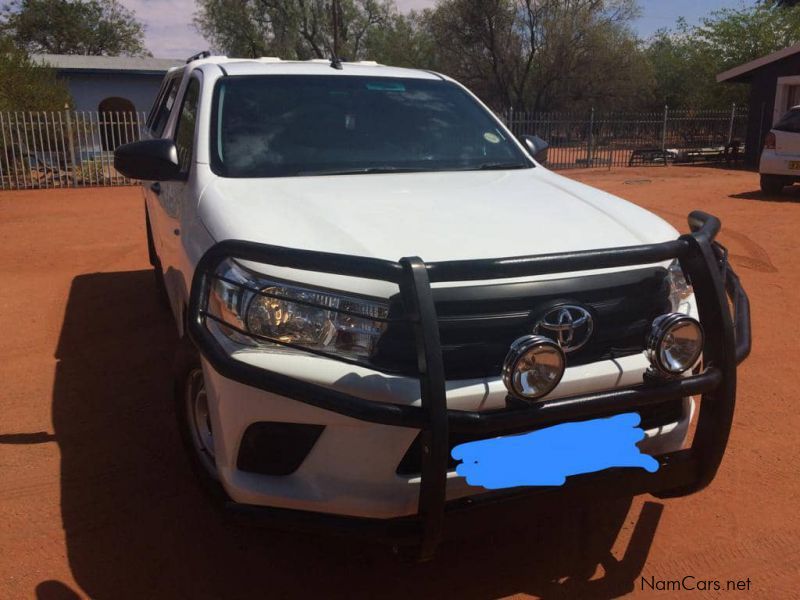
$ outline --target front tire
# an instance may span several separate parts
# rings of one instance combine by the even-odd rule
[[[215,503],[224,503],[228,498],[220,482],[217,468],[213,426],[211,422],[208,395],[198,353],[190,341],[184,338],[177,349],[174,372],[174,398],[178,425],[182,440],[193,470],[203,488]]]
[[[761,189],[764,194],[773,195],[778,195],[782,193],[784,187],[791,185],[791,181],[784,177],[773,175],[766,175],[762,174],[760,181]]]

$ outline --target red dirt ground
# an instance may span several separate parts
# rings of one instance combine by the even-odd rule
[[[0,598],[91,598],[454,597],[482,599],[516,595],[586,598],[654,595],[641,580],[676,580],[751,580],[743,596],[776,599],[798,597],[800,550],[797,393],[800,286],[797,238],[800,227],[800,187],[787,198],[761,198],[757,175],[747,172],[672,167],[574,173],[576,178],[635,201],[685,230],[684,215],[698,207],[723,218],[725,243],[752,299],[755,344],[752,356],[741,370],[739,401],[729,449],[716,482],[700,495],[662,502],[648,497],[596,507],[581,517],[527,515],[512,525],[498,525],[494,534],[445,544],[435,562],[414,566],[397,561],[384,548],[352,540],[275,532],[232,524],[210,508],[194,484],[179,445],[170,398],[170,367],[175,338],[169,317],[158,308],[146,259],[140,191],[133,188],[0,193],[0,384]]]

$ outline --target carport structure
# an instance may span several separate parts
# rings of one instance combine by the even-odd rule
[[[745,159],[748,164],[757,165],[766,134],[788,109],[800,103],[800,43],[722,72],[716,77],[719,83],[750,83],[749,117],[745,147]]]

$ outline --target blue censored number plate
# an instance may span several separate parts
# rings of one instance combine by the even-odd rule
[[[525,434],[466,443],[455,447],[452,451],[453,458],[462,461],[456,468],[457,474],[466,478],[468,484],[489,489],[499,489],[523,486],[559,486],[564,484],[568,476],[594,472],[617,467],[634,467],[655,473],[660,466],[657,460],[641,452],[636,444],[646,437],[640,426],[640,416],[634,412],[606,418],[558,425]]]

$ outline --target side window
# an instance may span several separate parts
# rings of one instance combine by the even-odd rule
[[[178,158],[182,173],[186,174],[189,170],[193,154],[195,125],[197,118],[198,103],[200,87],[198,79],[191,79],[185,93],[177,126],[175,137],[175,142],[178,153]]]
[[[146,126],[148,129],[152,129],[152,126],[157,114],[165,93],[171,80],[170,80],[165,77],[161,85],[147,117]]]
[[[180,78],[176,77],[169,81],[151,120],[151,131],[155,137],[160,137],[165,127],[175,100],[180,82]]]

